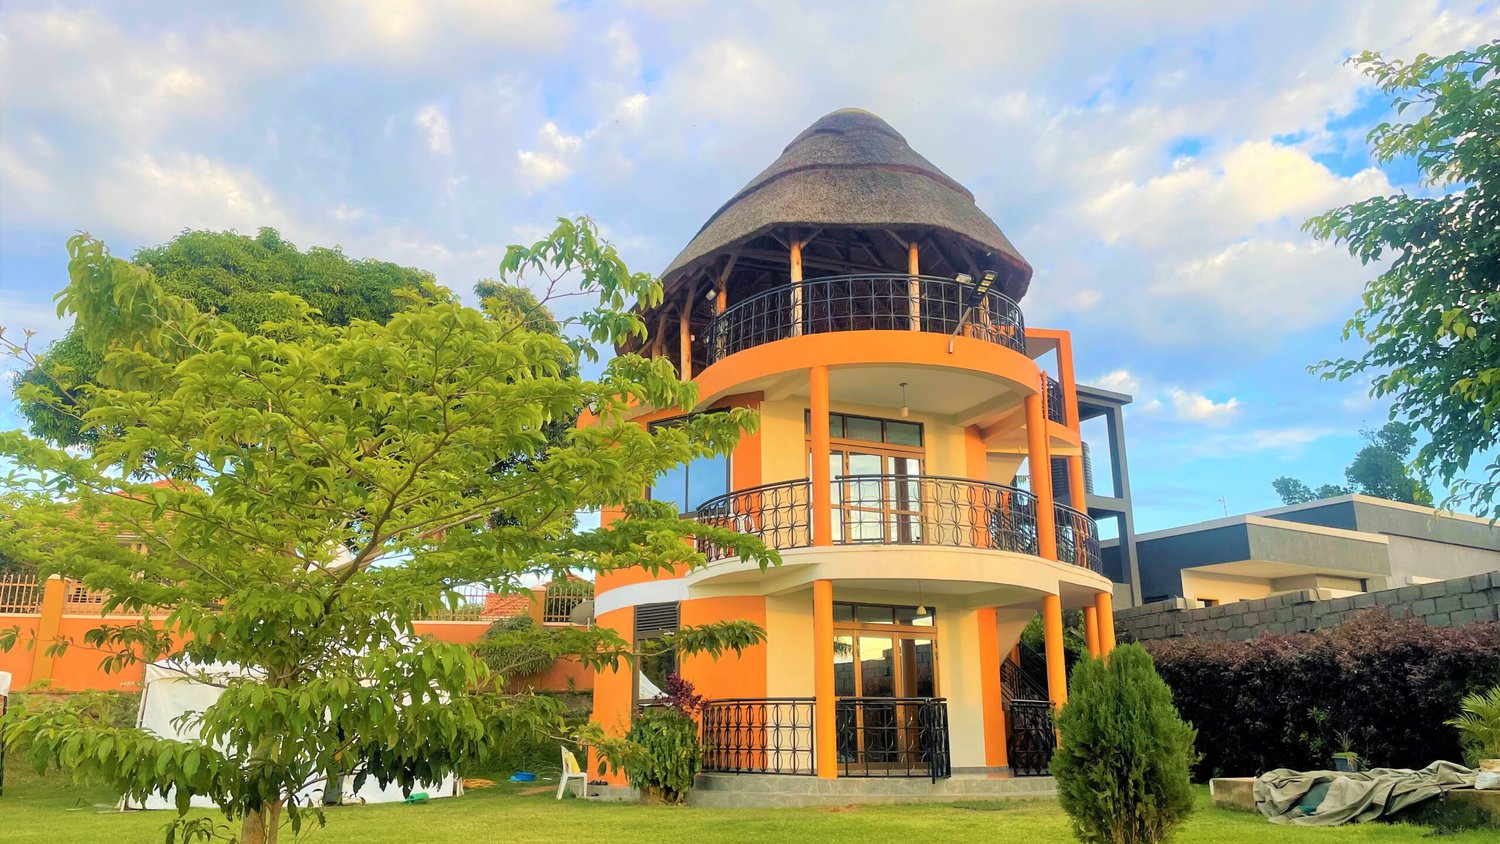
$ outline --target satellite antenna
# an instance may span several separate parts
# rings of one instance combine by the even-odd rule
[[[591,599],[578,602],[570,612],[570,621],[573,625],[592,627],[594,623],[594,601]]]

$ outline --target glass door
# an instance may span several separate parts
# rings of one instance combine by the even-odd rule
[[[835,607],[836,625],[841,619],[847,627],[836,630],[834,646],[837,744],[837,756],[847,775],[876,775],[909,774],[925,764],[922,743],[922,701],[937,696],[936,642],[930,613],[917,619],[913,608],[856,604],[839,604]]]

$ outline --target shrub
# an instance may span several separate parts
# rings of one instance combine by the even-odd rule
[[[561,770],[560,747],[566,747],[583,759],[582,750],[576,738],[577,731],[590,721],[593,696],[589,693],[536,693],[531,697],[554,704],[546,709],[556,711],[560,729],[546,729],[539,731],[530,723],[512,722],[490,729],[478,767],[480,771],[497,773],[502,779],[516,772],[551,773]]]
[[[1107,662],[1091,658],[1079,663],[1071,678],[1068,701],[1057,717],[1060,745],[1052,758],[1051,771],[1056,780],[1061,806],[1070,815],[1075,835],[1080,841],[1131,844],[1166,841],[1191,811],[1194,800],[1188,771],[1194,760],[1195,730],[1181,719],[1173,705],[1171,690],[1155,672],[1150,655],[1139,645],[1127,644],[1114,649]]]
[[[681,802],[691,787],[700,768],[701,750],[697,723],[693,717],[672,706],[647,707],[635,719],[626,737],[636,748],[625,760],[624,769],[629,782],[644,795],[652,795],[673,803]]]
[[[1194,771],[1197,777],[1254,775],[1274,768],[1317,769],[1328,767],[1340,735],[1348,737],[1348,747],[1374,766],[1420,768],[1437,759],[1460,759],[1458,733],[1444,722],[1457,714],[1464,695],[1500,684],[1500,625],[1488,622],[1441,629],[1412,618],[1394,619],[1374,608],[1335,628],[1312,633],[1264,634],[1249,641],[1223,642],[1187,638],[1146,643],[1182,714],[1198,730],[1204,755]]]
[[[553,630],[539,626],[528,616],[500,618],[492,623],[473,648],[476,655],[495,673],[508,680],[535,676],[542,673],[557,661]]]
[[[1461,715],[1446,722],[1459,732],[1461,742],[1465,750],[1466,759],[1471,766],[1477,766],[1481,760],[1500,758],[1500,685],[1486,692],[1467,695],[1463,700]]]

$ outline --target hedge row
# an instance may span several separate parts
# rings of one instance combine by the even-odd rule
[[[1438,759],[1463,760],[1456,733],[1442,722],[1456,714],[1464,694],[1500,684],[1500,624],[1489,622],[1446,628],[1433,627],[1410,617],[1395,619],[1375,608],[1338,627],[1313,633],[1265,634],[1247,641],[1225,642],[1190,638],[1146,642],[1159,672],[1172,689],[1180,714],[1198,729],[1201,760],[1195,772],[1198,777],[1254,775],[1273,768],[1316,769],[1331,767],[1330,755],[1347,747],[1373,766],[1418,768]]]

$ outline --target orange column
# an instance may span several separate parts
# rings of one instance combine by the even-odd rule
[[[1045,654],[1049,697],[1055,709],[1060,707],[1067,701],[1067,681],[1064,651],[1064,636],[1061,603],[1058,595],[1046,595],[1043,600],[1042,612],[1044,627]]]
[[[1095,600],[1095,609],[1098,617],[1100,646],[1102,654],[1108,655],[1116,646],[1115,628],[1113,619],[1112,598],[1112,593],[1107,591],[1096,593]]]
[[[1057,561],[1056,529],[1051,474],[1050,449],[1046,424],[1044,395],[1033,394],[1026,397],[1025,406],[1031,491],[1036,499],[1036,516],[1039,551],[1041,557]]]
[[[1078,407],[1074,366],[1070,334],[1062,331],[1058,339],[1057,355],[1059,375],[1059,385],[1063,396],[1066,425],[1078,434],[1081,444],[1081,417]],[[1069,481],[1069,499],[1067,503],[1075,509],[1086,514],[1087,510],[1083,459],[1081,453],[1066,458]]]
[[[829,375],[827,366],[817,365],[810,368],[811,478],[812,536],[813,546],[828,546],[832,544],[831,490],[829,408]]]
[[[993,607],[979,609],[976,615],[978,627],[978,646],[985,759],[986,766],[1003,767],[1008,764],[1007,757],[1005,718],[1000,674],[1002,659],[999,647],[996,611]]]
[[[40,620],[36,629],[36,639],[34,645],[31,682],[52,679],[55,657],[48,652],[58,639],[67,588],[66,583],[62,576],[53,574],[45,580],[40,611]]]
[[[1085,607],[1084,614],[1085,635],[1088,653],[1094,658],[1101,656],[1096,607]]]
[[[833,605],[832,581],[816,580],[813,585],[814,684],[815,698],[815,748],[817,773],[820,778],[836,778],[838,774],[835,713]]]

